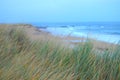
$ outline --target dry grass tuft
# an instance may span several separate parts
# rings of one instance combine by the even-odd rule
[[[117,47],[113,50],[107,50],[103,52],[103,55],[97,55],[100,54],[93,50],[93,45],[89,40],[85,43],[78,46],[76,46],[73,48],[67,48],[61,45],[54,41],[42,41],[44,40],[38,41],[30,41],[23,30],[18,29],[14,28],[15,29],[0,29],[0,80],[120,80],[120,46]]]

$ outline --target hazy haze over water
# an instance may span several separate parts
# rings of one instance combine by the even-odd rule
[[[114,21],[120,22],[120,0],[0,0],[0,23],[16,23],[37,22],[111,22],[116,22]]]

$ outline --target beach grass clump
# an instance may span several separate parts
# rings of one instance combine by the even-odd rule
[[[82,44],[79,45],[72,48],[70,47],[64,47],[59,44],[54,40],[54,43],[53,41],[45,40],[47,41],[40,40],[42,41],[31,41],[27,36],[23,30],[17,29],[13,28],[15,29],[0,29],[0,80],[120,80],[120,47],[118,43],[118,46],[113,50],[107,50],[102,52],[102,55],[98,55],[97,51],[94,51],[93,46],[93,44],[88,40]]]

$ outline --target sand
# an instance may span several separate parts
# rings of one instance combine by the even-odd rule
[[[4,28],[8,29],[13,28],[23,29],[28,37],[32,40],[34,41],[35,40],[40,41],[41,40],[45,40],[43,41],[48,40],[54,40],[60,42],[62,43],[60,44],[69,45],[74,45],[74,46],[80,43],[81,42],[73,42],[73,40],[78,40],[83,42],[87,39],[83,37],[79,37],[67,36],[65,37],[61,36],[63,37],[59,36],[55,36],[48,32],[47,32],[40,30],[37,28],[29,24],[0,24],[0,28]],[[116,45],[109,43],[105,42],[92,39],[90,39],[93,44],[94,48],[101,50],[106,50],[112,46],[112,47]]]

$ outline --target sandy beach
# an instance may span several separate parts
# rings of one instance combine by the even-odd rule
[[[28,37],[32,40],[37,40],[37,41],[42,40],[46,41],[44,40],[55,40],[59,42],[57,43],[62,42],[61,44],[68,45],[76,45],[80,43],[81,42],[75,42],[73,41],[78,40],[82,42],[83,42],[87,39],[83,37],[78,37],[68,36],[62,37],[64,36],[60,37],[62,36],[55,36],[48,32],[43,31],[39,29],[38,29],[35,27],[29,24],[0,24],[0,28],[4,28],[8,29],[13,28],[23,29]],[[114,44],[108,43],[105,42],[92,39],[90,39],[93,44],[94,48],[101,50],[106,50],[111,47],[116,46]]]

